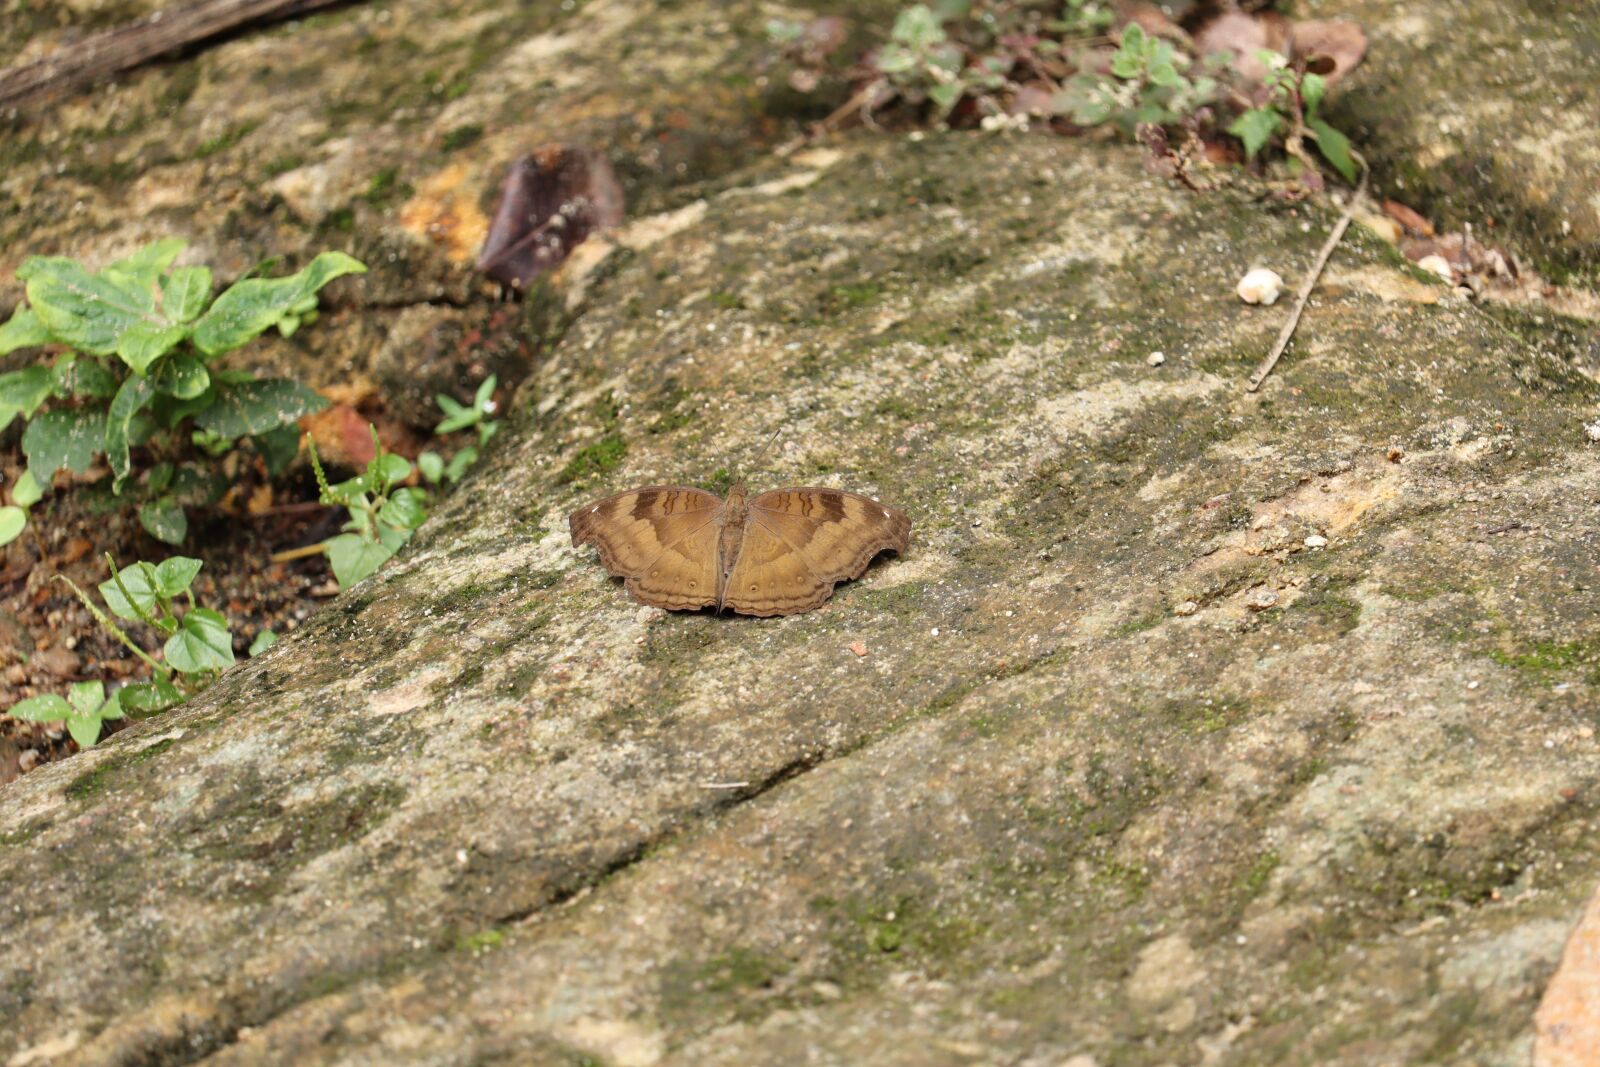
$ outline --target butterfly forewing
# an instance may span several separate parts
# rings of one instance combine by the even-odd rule
[[[647,604],[676,610],[693,609],[717,603],[717,518],[723,502],[718,497],[697,489],[673,486],[652,486],[622,493],[585,506],[571,515],[569,525],[574,546],[594,544],[607,571],[625,579],[628,590]]]

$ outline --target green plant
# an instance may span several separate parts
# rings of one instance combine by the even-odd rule
[[[121,690],[106,696],[101,680],[73,683],[66,698],[53,694],[44,694],[26,699],[9,709],[8,714],[14,718],[31,722],[46,722],[63,721],[69,733],[81,748],[91,747],[99,740],[103,721],[123,718],[125,714],[121,706]]]
[[[781,59],[792,67],[788,83],[805,91],[842,74],[856,82],[851,100],[822,123],[823,130],[855,112],[869,120],[897,104],[938,124],[975,123],[991,130],[1042,122],[1065,134],[1108,124],[1143,141],[1167,172],[1198,189],[1189,168],[1242,147],[1248,160],[1275,144],[1291,159],[1291,172],[1310,189],[1319,185],[1319,168],[1303,142],[1311,139],[1324,159],[1343,176],[1354,181],[1355,167],[1348,139],[1316,114],[1336,67],[1358,63],[1364,44],[1352,45],[1347,34],[1331,47],[1340,57],[1262,52],[1242,59],[1234,43],[1249,34],[1188,33],[1145,4],[1139,21],[1106,0],[942,0],[901,8],[884,43],[845,71],[829,60],[831,46],[846,36],[831,17],[808,25],[774,19],[767,32]],[[1181,148],[1169,146],[1169,133],[1182,132]]]
[[[1131,134],[1139,124],[1176,125],[1215,100],[1220,85],[1213,75],[1195,72],[1196,62],[1176,49],[1171,42],[1150,36],[1135,22],[1124,27],[1117,51],[1111,55],[1108,76],[1092,73],[1077,73],[1050,101],[1047,107],[1056,114],[1068,116],[1077,125],[1091,127],[1110,121]]]
[[[44,495],[31,471],[24,471],[11,488],[12,505],[0,506],[0,547],[15,539],[25,527],[29,508]]]
[[[343,533],[322,543],[320,548],[326,553],[340,587],[346,588],[373,573],[402,547],[426,518],[426,493],[423,489],[399,487],[413,473],[410,461],[385,451],[372,428],[374,456],[361,474],[332,486],[328,482],[314,444],[308,439],[309,453],[323,504],[344,506],[350,514]]]
[[[1263,49],[1256,54],[1267,70],[1265,84],[1271,94],[1265,102],[1242,112],[1227,129],[1241,139],[1248,158],[1254,158],[1274,135],[1284,134],[1285,151],[1314,172],[1317,164],[1304,152],[1303,141],[1309,135],[1324,158],[1349,181],[1356,181],[1357,169],[1347,137],[1318,116],[1318,108],[1325,95],[1327,86],[1325,77],[1313,71],[1292,65],[1279,53]]]
[[[448,395],[436,394],[436,402],[447,417],[434,428],[435,437],[471,428],[477,431],[477,443],[460,449],[447,463],[438,452],[428,450],[419,455],[417,465],[424,479],[434,486],[442,482],[455,483],[478,458],[480,449],[485,446],[499,429],[499,421],[487,418],[497,410],[493,397],[498,378],[491,374],[478,388],[470,406],[461,404]]]
[[[232,632],[221,613],[198,606],[191,588],[203,562],[188,557],[171,557],[158,564],[141,561],[119,571],[110,555],[105,557],[112,576],[97,587],[105,608],[69,579],[58,575],[56,579],[68,585],[101,626],[151,668],[151,680],[127,685],[107,696],[100,680],[73,684],[66,699],[49,693],[24,700],[7,711],[12,717],[33,722],[63,721],[80,747],[89,747],[98,741],[102,722],[130,715],[143,718],[170,708],[209,685],[222,671],[235,662]],[[165,637],[160,661],[136,642],[111,616],[126,622],[148,625]],[[255,655],[277,642],[275,633],[263,629],[251,643],[249,654]]]
[[[85,475],[102,452],[110,469],[112,492],[121,495],[133,475],[132,448],[143,447],[154,460],[137,487],[139,519],[152,536],[171,544],[187,535],[185,505],[213,503],[225,487],[212,459],[247,440],[273,474],[285,467],[299,442],[295,420],[327,404],[307,387],[288,379],[259,379],[250,373],[216,367],[217,360],[274,327],[285,338],[315,318],[319,291],[334,278],[365,271],[363,264],[340,252],[324,252],[297,273],[275,278],[245,277],[212,299],[212,272],[205,266],[173,266],[185,242],[164,238],[94,273],[67,257],[30,257],[16,270],[27,298],[0,329],[0,356],[21,348],[62,346],[51,360],[0,375],[0,430],[20,416],[27,424],[21,443],[35,485],[47,490],[59,468]]]

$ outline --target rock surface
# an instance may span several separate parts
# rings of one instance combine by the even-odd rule
[[[1600,13],[1593,5],[1552,0],[1442,0],[1424,5],[1395,0],[1314,0],[1305,6],[1312,15],[1351,17],[1364,26],[1371,42],[1367,60],[1350,80],[1333,113],[1373,161],[1378,185],[1388,194],[1425,211],[1441,229],[1457,230],[1469,223],[1482,240],[1505,244],[1551,278],[1595,285],[1600,279],[1600,170]]]
[[[1241,386],[1281,326],[1283,309],[1242,306],[1232,287],[1254,265],[1298,283],[1331,218],[1226,189],[1198,200],[1144,173],[1136,151],[1043,137],[857,135],[783,163],[764,153],[783,127],[749,104],[760,75],[755,7],[603,3],[472,9],[436,2],[345,10],[156,70],[24,126],[38,154],[6,170],[5,257],[50,249],[102,255],[175,224],[215,263],[348,241],[375,263],[306,365],[327,375],[367,373],[395,317],[435,303],[487,304],[464,267],[498,165],[529,141],[575,138],[609,146],[627,180],[633,220],[613,241],[588,244],[522,318],[537,360],[487,458],[397,561],[191,704],[0,790],[0,1063],[1062,1064],[1525,1063],[1537,1002],[1596,878],[1600,453],[1583,434],[1600,401],[1567,330],[1456,301],[1377,243],[1353,238],[1335,257],[1283,364],[1258,395]],[[914,544],[813,613],[777,620],[670,615],[635,604],[566,538],[565,513],[592,496],[652,480],[723,486],[735,470],[757,487],[820,481],[882,496],[914,516]],[[153,146],[218,137],[213,117],[258,106],[259,124],[203,158],[154,163]],[[459,59],[415,100],[384,83],[419,50]],[[138,134],[105,130],[182,78],[193,93]],[[97,159],[93,123],[137,176],[38,177]],[[222,71],[268,83],[258,103],[230,91]],[[783,428],[762,469],[748,469],[772,427]]]

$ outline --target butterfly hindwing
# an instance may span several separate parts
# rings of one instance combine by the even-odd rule
[[[573,545],[594,544],[607,571],[626,580],[628,591],[647,604],[677,610],[694,609],[717,603],[717,553],[718,527],[715,520],[723,504],[719,498],[701,490],[675,486],[652,486],[625,492],[584,506],[569,517]]]

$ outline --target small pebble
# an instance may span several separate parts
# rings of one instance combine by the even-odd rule
[[[1278,299],[1283,287],[1283,279],[1274,271],[1263,268],[1257,268],[1247,272],[1239,282],[1236,288],[1237,295],[1246,303],[1254,305],[1272,305]]]
[[[1175,606],[1173,610],[1176,615],[1183,617],[1191,616],[1197,613],[1199,607],[1197,603],[1191,600],[1187,600]]]
[[[1424,257],[1416,262],[1416,267],[1434,274],[1447,282],[1454,282],[1454,272],[1449,262],[1444,257],[1437,254],[1433,254]]]
[[[1310,535],[1304,539],[1304,546],[1310,549],[1318,549],[1325,548],[1329,543],[1327,538],[1320,535]]]
[[[1278,592],[1268,589],[1262,588],[1251,594],[1246,602],[1248,608],[1253,611],[1265,611],[1275,606],[1279,600]]]
[[[865,657],[868,650],[864,643],[858,641],[851,643],[848,647],[849,651],[858,657]]]
[[[1600,442],[1600,419],[1595,422],[1584,426],[1586,437],[1593,442]]]
[[[936,627],[931,628],[931,635],[936,637],[940,635],[940,628]]]
[[[1147,356],[1146,363],[1152,367],[1157,367],[1162,365],[1167,361],[1163,351],[1154,351]]]
[[[1470,690],[1474,690],[1478,688],[1480,683],[1476,680],[1468,682],[1466,687]]]

